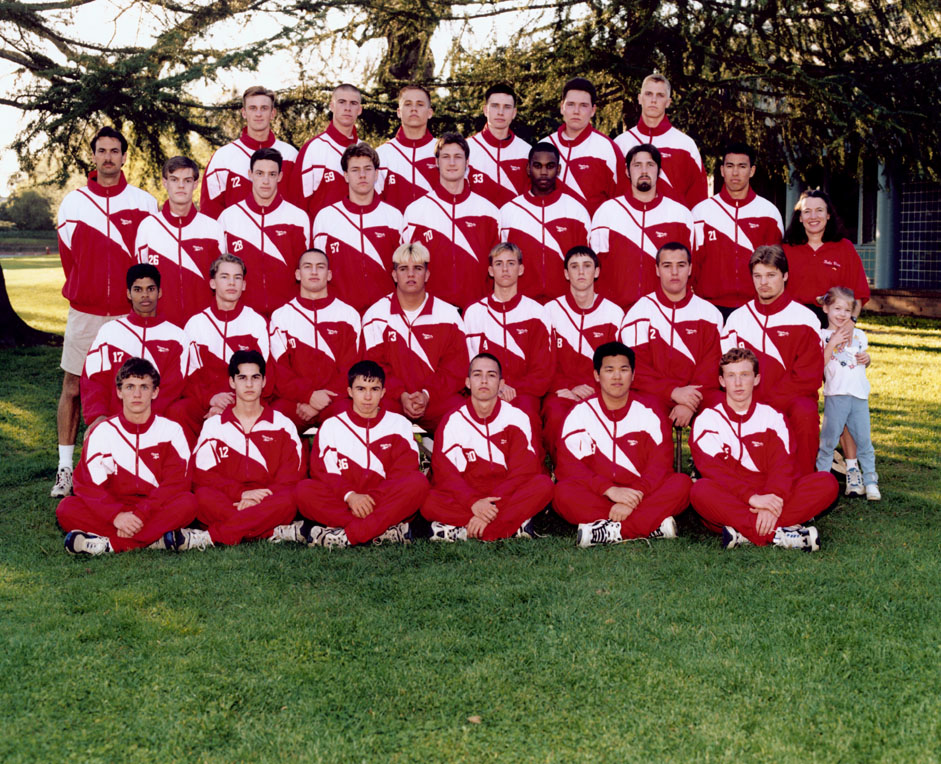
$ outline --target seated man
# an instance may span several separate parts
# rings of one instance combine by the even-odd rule
[[[550,503],[553,491],[552,480],[543,474],[535,453],[528,417],[518,409],[499,398],[502,376],[500,362],[490,353],[480,353],[471,361],[465,385],[470,389],[470,400],[443,420],[436,437],[432,462],[433,488],[422,506],[422,514],[432,525],[432,541],[462,541],[472,538],[488,541],[512,536],[534,538],[532,518]]]
[[[134,357],[143,358],[155,366],[161,378],[160,396],[154,399],[152,406],[154,413],[167,416],[176,421],[179,414],[171,412],[181,395],[187,370],[187,343],[183,329],[158,316],[158,302],[162,299],[161,274],[153,264],[134,264],[128,269],[126,278],[127,294],[132,309],[128,316],[105,323],[98,332],[86,358],[81,384],[82,409],[87,426],[91,426],[122,411],[122,405],[114,382],[117,371],[126,359]]]
[[[670,242],[659,249],[656,256],[656,270],[660,285],[658,289],[642,298],[629,309],[620,330],[620,339],[635,351],[637,368],[631,387],[659,404],[661,414],[668,415],[676,427],[687,427],[707,394],[714,398],[718,391],[712,370],[717,367],[720,354],[719,343],[722,321],[721,315],[715,307],[694,294],[688,287],[691,271],[690,250],[680,242]]]
[[[385,408],[404,414],[407,418],[427,429],[435,429],[441,418],[464,402],[462,394],[467,352],[463,323],[454,307],[426,293],[425,286],[430,277],[428,249],[419,243],[401,245],[394,253],[392,276],[396,290],[368,309],[363,320],[363,352],[381,365],[386,375],[388,395],[383,404]]]
[[[428,491],[428,480],[419,470],[418,451],[410,422],[400,415],[380,408],[385,389],[385,374],[377,362],[366,360],[353,364],[348,373],[350,405],[347,411],[326,420],[319,430],[311,453],[310,464],[311,479],[300,481],[295,492],[301,514],[322,525],[301,521],[276,529],[274,539],[302,542],[312,546],[345,547],[371,542],[378,544],[384,541],[406,543],[411,541],[411,530],[407,519],[418,511]]]
[[[798,477],[791,440],[784,417],[776,410],[755,400],[753,390],[761,381],[758,358],[750,350],[736,347],[721,356],[719,381],[725,392],[724,401],[702,411],[693,424],[690,441],[693,460],[702,477],[693,485],[690,502],[711,529],[722,532],[724,548],[731,548],[749,543],[815,551],[820,548],[817,528],[802,525],[824,511],[838,496],[838,483],[830,473],[818,472]]]
[[[672,444],[668,420],[630,394],[635,358],[632,350],[618,341],[600,345],[593,357],[596,381],[600,384],[600,394],[577,405],[565,420],[558,452],[556,496],[553,507],[568,522],[578,525],[577,544],[584,547],[636,538],[675,538],[677,530],[675,516],[687,508],[691,481],[689,475],[672,473]]]
[[[300,427],[316,422],[321,423],[329,417],[340,413],[347,403],[347,384],[342,369],[348,369],[359,357],[360,316],[355,309],[335,297],[328,295],[328,285],[332,278],[329,259],[322,251],[313,248],[301,255],[295,275],[299,282],[300,295],[273,312],[270,324],[271,353],[277,370],[275,388],[277,396],[273,406]]]
[[[152,404],[159,392],[160,375],[150,362],[139,358],[128,358],[117,372],[115,384],[122,407],[120,413],[104,420],[87,435],[80,464],[75,473],[74,495],[61,500],[56,512],[59,523],[66,532],[65,547],[68,552],[95,555],[150,546],[174,550],[203,549],[212,544],[204,531],[185,528],[196,516],[196,506],[187,469],[190,452],[182,430],[178,424],[154,414]]]
[[[283,415],[261,402],[265,381],[266,361],[257,350],[240,350],[233,353],[228,367],[230,383],[236,399],[234,405],[210,417],[203,426],[193,457],[195,492],[198,503],[197,517],[208,529],[212,542],[229,545],[239,544],[243,539],[271,537],[275,527],[292,522],[297,512],[293,489],[301,476],[301,445],[295,426]]]

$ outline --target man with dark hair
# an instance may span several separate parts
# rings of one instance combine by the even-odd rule
[[[277,150],[283,161],[279,170],[283,172],[285,187],[289,184],[298,149],[278,139],[269,127],[277,112],[274,92],[261,86],[252,86],[243,93],[241,114],[246,123],[240,138],[221,147],[211,156],[206,168],[200,195],[200,208],[203,213],[214,218],[219,218],[223,210],[252,195],[252,184],[250,160],[254,152],[264,148]]]
[[[599,345],[593,356],[594,376],[600,388],[599,395],[578,404],[566,418],[561,434],[556,471],[558,481],[554,506],[561,516],[578,527],[577,544],[584,547],[636,538],[675,538],[677,530],[675,516],[684,510],[688,504],[691,481],[689,476],[672,472],[672,441],[668,421],[630,393],[635,361],[633,351],[618,341]]]
[[[695,275],[693,281],[696,294],[716,305],[726,318],[734,309],[743,305],[752,297],[754,290],[748,265],[751,255],[759,245],[780,244],[783,231],[782,218],[776,207],[766,199],[756,195],[749,185],[755,171],[755,152],[749,145],[734,141],[725,146],[719,158],[723,186],[719,193],[697,204],[693,210]]]
[[[664,113],[671,103],[671,86],[665,76],[658,74],[651,74],[644,78],[638,98],[641,109],[641,115],[636,126],[621,134],[615,141],[620,150],[626,154],[632,147],[641,144],[651,144],[657,147],[663,156],[661,179],[661,190],[663,194],[690,209],[708,197],[708,184],[700,153],[695,143],[689,136],[673,127]]]
[[[366,143],[357,143],[344,150],[340,163],[348,190],[347,197],[321,210],[314,219],[312,230],[312,246],[328,254],[335,277],[331,289],[343,300],[362,314],[368,307],[390,292],[393,286],[390,276],[392,254],[399,245],[404,225],[403,213],[378,197],[375,187],[379,165],[378,153]]]
[[[405,227],[402,238],[403,242],[420,242],[433,253],[436,276],[428,289],[437,297],[459,308],[481,298],[488,290],[486,271],[488,253],[498,241],[499,213],[495,206],[473,191],[466,179],[469,146],[459,133],[444,133],[437,140],[435,152],[439,175],[431,191],[409,205],[404,214]]]
[[[206,276],[211,262],[226,249],[221,225],[214,219],[200,213],[192,201],[199,177],[199,168],[193,160],[182,156],[175,156],[164,163],[161,182],[169,197],[159,212],[152,214],[142,221],[137,233],[135,251],[138,263],[150,263],[159,268],[162,276],[162,289],[161,311],[163,317],[182,327],[189,318],[209,305],[212,295],[206,284]]]
[[[795,440],[795,456],[798,476],[814,472],[819,438],[818,392],[823,380],[823,350],[820,338],[820,324],[813,312],[791,299],[785,291],[788,278],[788,261],[779,245],[762,245],[755,250],[749,264],[757,297],[733,312],[726,321],[721,340],[723,353],[735,347],[750,349],[756,356],[761,366],[763,380],[756,397],[784,414],[790,431]]]
[[[218,218],[225,232],[226,251],[241,258],[253,274],[253,287],[247,291],[246,303],[267,318],[275,308],[279,307],[292,298],[295,291],[294,270],[299,257],[310,245],[309,220],[304,212],[283,199],[278,189],[282,178],[282,158],[274,148],[262,148],[253,153],[250,162],[252,194],[226,209]]]
[[[285,185],[285,196],[292,203],[306,212],[312,222],[320,211],[344,199],[347,194],[347,183],[344,179],[345,167],[341,170],[340,159],[346,149],[357,144],[359,140],[356,127],[356,123],[362,112],[362,95],[357,87],[344,83],[334,88],[329,104],[331,119],[326,130],[307,141],[300,150],[289,183]]]
[[[378,188],[383,200],[402,212],[414,201],[429,191],[438,177],[438,168],[435,159],[435,142],[426,125],[434,113],[430,93],[423,87],[409,83],[399,90],[397,113],[402,124],[392,139],[378,147],[380,166]]]
[[[627,154],[626,161],[630,183],[629,193],[604,203],[592,216],[590,244],[597,252],[607,275],[601,292],[625,309],[629,309],[638,299],[656,289],[659,281],[656,272],[655,259],[659,246],[670,241],[679,242],[689,250],[693,235],[693,223],[690,211],[680,203],[665,197],[657,189],[662,158],[657,148],[647,143],[633,147]]]
[[[582,202],[591,214],[607,199],[612,199],[622,194],[627,186],[622,153],[610,138],[592,127],[591,120],[595,113],[597,96],[594,85],[585,78],[574,78],[565,83],[560,107],[564,124],[544,140],[552,143],[559,149],[562,163],[559,179],[560,183]]]
[[[57,520],[66,533],[65,548],[69,553],[95,555],[151,546],[171,550],[203,549],[210,544],[205,532],[186,527],[196,516],[196,505],[187,468],[190,452],[180,425],[154,414],[151,405],[160,390],[160,375],[150,362],[140,358],[128,358],[113,379],[121,405],[119,413],[109,417],[87,434],[80,463],[75,474],[75,495],[62,499],[56,511]]]
[[[658,413],[669,418],[677,428],[687,426],[707,395],[713,396],[717,391],[714,373],[720,354],[721,315],[715,307],[693,293],[688,285],[691,274],[691,259],[689,249],[681,243],[669,242],[660,248],[656,256],[656,271],[660,281],[657,289],[638,300],[626,314],[620,330],[620,340],[634,350],[637,362],[632,384],[633,389],[644,394],[659,405]]]
[[[815,551],[819,549],[819,537],[816,527],[802,525],[825,511],[838,496],[838,483],[828,471],[798,476],[787,425],[781,413],[755,400],[755,388],[767,384],[759,372],[760,362],[751,350],[734,346],[721,357],[719,365],[719,382],[725,393],[721,402],[702,411],[693,424],[690,446],[694,462],[702,476],[693,486],[690,497],[693,507],[704,519],[708,528],[722,533],[724,549],[749,543]]]
[[[516,94],[511,86],[504,84],[496,84],[487,89],[484,100],[483,112],[487,120],[484,130],[468,138],[468,144],[472,147],[474,160],[469,168],[468,179],[473,190],[499,208],[524,191],[528,185],[526,168],[530,145],[512,132],[511,125],[516,115]]]
[[[408,518],[416,513],[428,491],[428,480],[419,470],[418,451],[410,422],[401,415],[383,409],[381,404],[385,389],[385,375],[379,363],[366,360],[354,364],[348,372],[348,392],[351,402],[348,410],[326,420],[318,431],[310,456],[310,479],[299,482],[296,492],[300,513],[309,519],[276,529],[273,540],[295,541],[313,546],[344,547],[372,542],[410,543],[412,537]]]
[[[422,507],[422,516],[431,521],[432,541],[464,541],[471,537],[486,541],[512,537],[534,538],[532,518],[550,503],[554,486],[549,477],[543,474],[535,453],[529,419],[523,412],[500,398],[501,366],[497,358],[488,353],[480,353],[471,361],[465,383],[470,391],[470,400],[444,419],[436,434],[432,464],[433,487]]]
[[[261,401],[265,383],[266,361],[257,350],[239,350],[232,354],[228,366],[229,384],[235,396],[234,405],[206,419],[193,454],[193,477],[198,505],[197,517],[207,528],[213,544],[235,545],[245,539],[270,537],[277,526],[290,523],[298,512],[293,490],[301,476],[301,445],[294,423]]]
[[[501,240],[518,246],[525,256],[526,267],[520,278],[520,293],[543,303],[563,295],[569,287],[564,279],[563,261],[565,253],[573,247],[587,245],[590,216],[581,201],[557,184],[560,162],[559,150],[553,143],[541,142],[531,149],[525,169],[530,180],[530,190],[507,203],[500,210]]]
[[[126,161],[128,143],[122,134],[109,126],[100,129],[90,143],[96,168],[88,177],[88,184],[65,195],[58,212],[58,247],[65,278],[62,294],[70,304],[60,364],[64,374],[57,412],[59,465],[51,496],[64,497],[71,493],[74,449],[80,413],[80,379],[88,350],[98,331],[108,321],[125,313],[125,290],[120,287],[129,265],[134,261],[134,245],[139,225],[149,214],[157,211],[157,202],[150,194],[128,184],[121,169]]]

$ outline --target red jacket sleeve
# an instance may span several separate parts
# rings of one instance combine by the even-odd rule
[[[162,507],[181,494],[190,490],[192,483],[188,470],[189,451],[186,445],[184,435],[180,433],[181,442],[175,444],[171,442],[166,443],[161,451],[161,471],[159,485],[144,499],[138,502],[135,514],[141,515],[142,520],[153,511]]]
[[[428,391],[430,397],[440,396],[445,397],[463,390],[469,362],[467,351],[467,344],[465,336],[458,326],[449,324],[445,350],[440,358],[436,370],[423,381],[422,387]]]
[[[464,457],[459,445],[455,443],[450,445],[445,452],[443,431],[435,440],[432,462],[433,485],[436,490],[444,491],[454,498],[463,507],[469,509],[475,501],[482,497],[469,484],[463,477],[461,472],[448,456],[456,451],[453,455],[458,459],[458,466]]]
[[[329,434],[324,436],[324,427],[321,427],[313,443],[310,456],[310,472],[311,478],[326,485],[339,501],[344,501],[347,494],[351,492],[356,492],[359,487],[353,476],[352,470],[359,470],[358,465],[348,463],[347,469],[341,469],[337,463],[339,454],[336,445],[329,439]]]
[[[540,398],[546,395],[550,388],[550,384],[555,368],[555,358],[554,349],[549,332],[541,321],[532,321],[531,331],[537,335],[532,346],[533,350],[527,359],[527,372],[525,378],[509,381],[518,393]]]

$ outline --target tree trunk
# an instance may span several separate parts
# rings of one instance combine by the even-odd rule
[[[0,347],[22,347],[43,345],[52,346],[61,346],[63,340],[61,336],[33,329],[18,316],[12,306],[6,288],[2,265],[0,263]]]

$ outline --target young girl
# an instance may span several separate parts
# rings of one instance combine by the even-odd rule
[[[834,451],[845,425],[857,446],[857,459],[846,459],[848,486],[853,471],[857,476],[861,467],[866,497],[870,500],[881,499],[875,467],[875,456],[871,438],[868,402],[870,385],[865,373],[871,359],[866,351],[868,344],[864,333],[855,327],[855,314],[859,305],[851,289],[835,285],[818,299],[828,320],[828,327],[820,332],[824,347],[825,375],[824,388],[824,415],[816,464],[817,471],[829,471]]]

